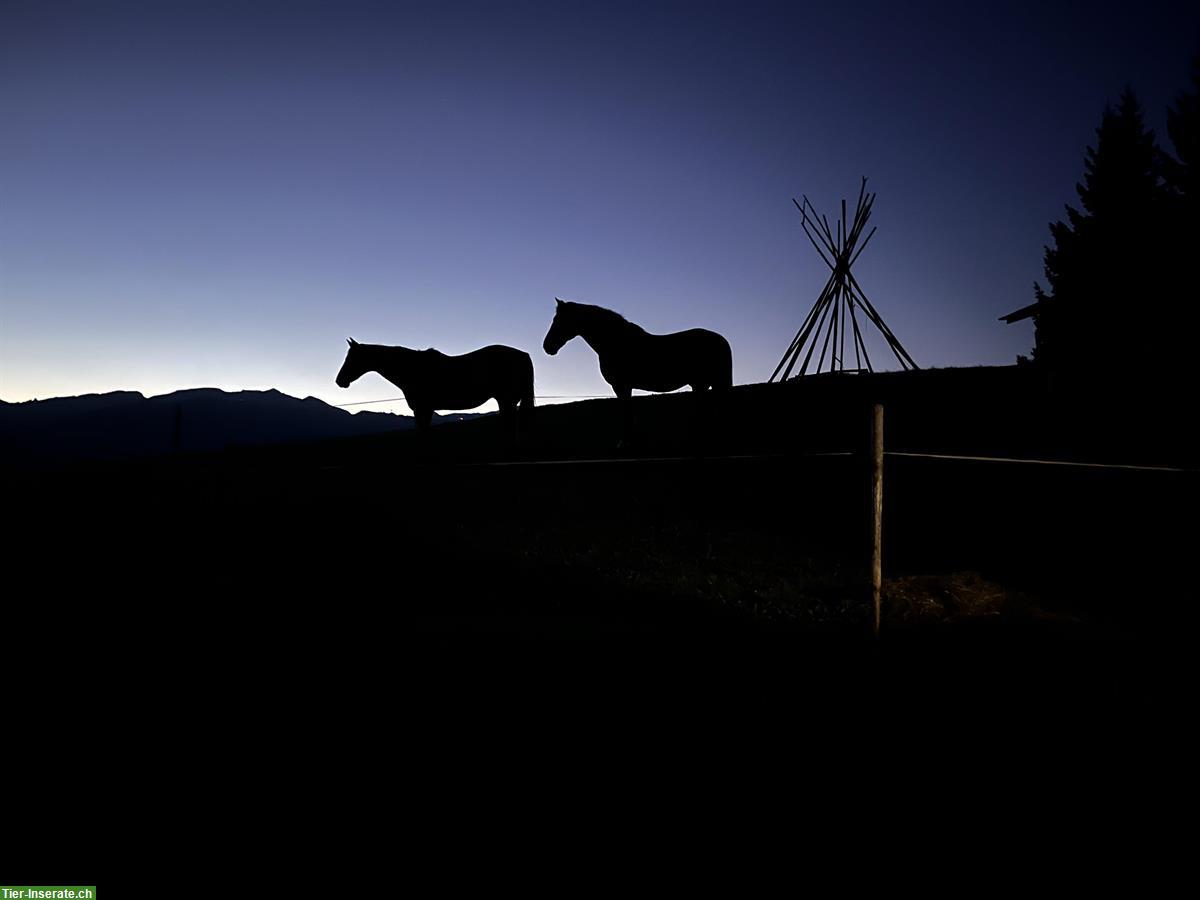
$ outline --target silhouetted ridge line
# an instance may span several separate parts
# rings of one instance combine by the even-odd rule
[[[402,401],[407,402],[406,397],[400,396],[401,397],[388,398],[331,405],[337,408]],[[534,399],[608,399],[610,395],[534,395]]]
[[[183,390],[148,398],[135,391],[31,401],[0,406],[0,458],[7,462],[39,466],[73,461],[146,457],[178,452],[210,452],[238,446],[266,445],[371,435],[414,428],[412,416],[366,411],[355,415],[311,397],[300,399],[275,390],[231,392],[213,388]]]

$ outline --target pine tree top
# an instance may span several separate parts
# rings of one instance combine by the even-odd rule
[[[1132,89],[1126,87],[1116,107],[1106,106],[1101,123],[1097,130],[1097,144],[1086,151],[1084,181],[1075,186],[1083,207],[1091,217],[1107,224],[1119,225],[1128,218],[1144,215],[1158,197],[1160,189],[1160,169],[1153,131],[1146,128],[1142,110]]]
[[[1175,192],[1186,197],[1195,198],[1197,191],[1197,172],[1200,167],[1200,54],[1192,60],[1192,90],[1182,92],[1167,112],[1167,132],[1174,149],[1174,157],[1164,154],[1164,172],[1171,187]]]

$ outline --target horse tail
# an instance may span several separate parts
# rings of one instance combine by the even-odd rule
[[[718,342],[718,349],[716,367],[713,383],[713,389],[726,389],[731,387],[733,382],[733,365],[731,345],[723,335],[717,334]]]
[[[521,378],[520,407],[523,412],[531,410],[535,406],[534,383],[534,368],[532,359],[528,354],[524,354]]]

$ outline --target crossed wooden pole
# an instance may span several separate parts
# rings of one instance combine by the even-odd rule
[[[864,176],[852,220],[847,220],[845,199],[841,205],[841,215],[833,230],[824,215],[818,215],[807,197],[793,202],[801,213],[804,232],[832,273],[768,382],[788,379],[803,352],[804,356],[798,375],[805,375],[818,343],[822,348],[813,374],[821,373],[828,353],[830,372],[874,371],[862,335],[858,319],[859,311],[880,333],[904,370],[919,368],[871,303],[850,270],[876,231],[875,226],[859,243],[872,211],[875,193],[866,194]],[[850,334],[855,363],[852,369],[846,366],[846,334]]]

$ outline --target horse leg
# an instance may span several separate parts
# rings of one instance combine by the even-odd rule
[[[630,442],[632,435],[633,418],[632,413],[632,387],[614,385],[614,391],[619,400],[621,407],[621,438],[617,446],[624,447]]]
[[[687,420],[687,433],[689,446],[698,452],[699,443],[703,440],[703,436],[706,430],[704,426],[705,413],[707,409],[707,398],[711,385],[702,380],[689,383],[692,399],[687,402],[690,414]]]
[[[506,423],[506,431],[509,431],[514,442],[519,442],[520,436],[520,432],[517,401],[508,399],[502,401],[498,399],[499,414],[502,422]]]
[[[533,410],[535,405],[534,401],[533,382],[531,378],[526,389],[522,394],[520,401],[520,417],[524,422],[525,430],[532,431]]]
[[[430,430],[433,412],[432,408],[426,408],[422,406],[412,406],[410,403],[416,427],[416,437],[414,451],[415,458],[419,460],[426,460],[430,453]]]
[[[720,362],[715,373],[712,386],[716,390],[725,390],[731,388],[733,383],[733,363],[731,350],[726,342],[723,349]]]

